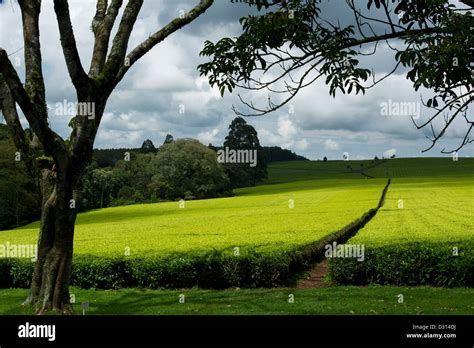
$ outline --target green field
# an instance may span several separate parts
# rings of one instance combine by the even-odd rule
[[[421,177],[429,178],[438,177],[467,177],[472,179],[474,176],[474,158],[463,158],[456,162],[449,158],[398,158],[400,159],[369,161],[331,161],[327,162],[317,161],[301,161],[273,163],[269,168],[269,177],[265,183],[276,183],[317,179],[319,180],[331,178],[356,179],[366,179],[370,177],[379,178],[417,177],[422,181]]]
[[[338,260],[339,269],[331,268],[330,275],[336,283],[353,284],[379,283],[402,285],[430,284],[440,286],[471,286],[473,265],[471,261],[474,225],[473,183],[474,159],[461,158],[457,163],[448,158],[424,158],[369,161],[311,161],[277,163],[269,166],[269,178],[259,186],[236,190],[235,197],[185,202],[184,209],[176,202],[128,206],[92,211],[78,216],[75,235],[75,267],[73,271],[74,284],[85,287],[111,288],[130,286],[177,288],[199,286],[207,288],[280,286],[291,284],[296,276],[317,258],[317,243],[359,219],[377,206],[388,177],[393,178],[384,205],[377,214],[349,243],[366,245],[368,262],[360,264],[350,259]],[[38,222],[15,230],[0,232],[0,243],[35,244],[38,236]],[[7,262],[0,265],[9,276],[2,283],[27,287],[32,264],[17,265]],[[455,260],[448,254],[458,245],[464,256]],[[379,253],[377,247],[394,247]],[[403,209],[398,208],[398,201],[403,200]],[[419,245],[430,248],[427,253]]]
[[[472,303],[473,289],[452,289],[421,287],[404,287],[370,286],[368,287],[331,287],[319,289],[286,289],[225,290],[219,291],[193,289],[184,291],[162,290],[146,290],[130,289],[101,291],[72,288],[71,293],[75,295],[76,303],[74,307],[77,314],[82,316],[81,302],[90,302],[90,308],[85,315],[315,315],[425,315],[474,315],[474,304]],[[32,314],[31,310],[20,306],[27,295],[27,290],[15,289],[0,290],[0,315],[25,315]],[[404,297],[404,303],[398,303],[398,297],[401,293]],[[179,303],[179,295],[185,295],[185,303]],[[289,303],[289,294],[294,295],[294,303]]]
[[[474,286],[474,189],[472,160],[444,163],[440,160],[404,159],[386,162],[385,166],[375,167],[365,172],[370,175],[375,175],[390,172],[393,177],[384,205],[373,219],[352,238],[347,243],[365,246],[366,260],[362,264],[349,259],[330,260],[330,273],[333,280],[340,284],[364,285],[372,283],[402,285],[412,285],[419,284],[441,286]]]
[[[383,179],[371,181],[341,179],[336,180],[296,182],[239,190],[236,197],[186,202],[184,209],[180,209],[178,202],[138,205],[112,208],[80,214],[77,220],[75,236],[75,255],[124,256],[125,248],[129,248],[131,257],[156,256],[163,256],[175,253],[187,253],[231,250],[238,246],[242,254],[251,249],[259,252],[291,250],[295,246],[304,245],[318,240],[331,232],[335,232],[376,206],[385,183]],[[0,232],[0,244],[7,242],[21,244],[35,243],[38,235],[38,222],[12,231]],[[294,208],[290,209],[289,204],[290,199],[294,201]]]
[[[416,178],[398,178],[393,180],[387,195],[385,204],[379,211],[375,218],[361,230],[355,237],[351,239],[349,243],[361,243],[371,246],[417,242],[441,242],[460,243],[474,239],[474,183],[471,178],[465,177],[455,178],[446,176],[420,180]]]
[[[474,159],[451,160],[426,158],[371,161],[298,162],[276,163],[269,167],[269,178],[262,185],[236,190],[236,197],[186,202],[184,210],[176,202],[120,207],[79,214],[76,228],[74,284],[86,288],[119,288],[127,285],[123,280],[133,273],[136,280],[131,286],[143,288],[234,287],[272,286],[285,283],[291,276],[291,265],[311,264],[310,254],[301,251],[334,232],[343,228],[377,206],[388,176],[392,179],[384,205],[370,222],[347,243],[366,245],[366,262],[359,262],[354,259],[331,259],[329,277],[338,284],[391,284],[403,286],[332,286],[325,288],[305,289],[283,288],[276,289],[208,290],[85,290],[76,287],[72,289],[77,302],[91,302],[90,315],[117,314],[151,315],[188,314],[418,314],[473,314],[472,298],[474,289],[458,287],[454,289],[410,285],[429,284],[451,287],[469,283],[473,277],[474,213]],[[26,287],[31,274],[32,263],[2,265],[0,261],[0,282]],[[18,306],[26,296],[26,289],[0,289],[0,314],[31,314]],[[38,222],[15,230],[0,232],[0,243],[30,244],[37,242]],[[452,258],[452,245],[459,246],[462,257]],[[239,265],[231,254],[235,247],[240,247]],[[400,293],[406,298],[402,305],[395,300]],[[180,304],[177,297],[185,293],[186,303]],[[289,294],[295,295],[295,304],[287,303]],[[290,199],[294,202],[294,208],[289,208]],[[8,273],[12,279],[1,279]],[[403,208],[399,208],[399,200],[403,200]],[[125,258],[126,247],[131,255]],[[282,282],[274,281],[281,276]]]

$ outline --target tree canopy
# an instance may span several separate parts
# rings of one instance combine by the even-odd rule
[[[406,76],[412,83],[414,89],[418,91],[421,87],[432,90],[433,96],[423,104],[433,109],[433,115],[419,124],[414,121],[418,129],[431,127],[431,144],[425,151],[433,147],[457,118],[463,118],[466,124],[466,132],[458,148],[446,150],[444,152],[456,151],[474,140],[470,138],[474,120],[466,114],[473,97],[473,83],[472,72],[473,56],[470,49],[474,44],[473,32],[472,1],[464,1],[470,8],[457,7],[447,0],[427,0],[405,1],[372,0],[364,1],[347,0],[337,2],[352,13],[352,24],[343,26],[337,19],[328,19],[322,11],[321,0],[247,0],[249,5],[258,9],[260,14],[241,17],[242,34],[236,38],[223,38],[215,43],[207,40],[201,54],[210,60],[198,66],[201,74],[207,76],[212,86],[217,86],[223,95],[227,91],[232,92],[236,88],[254,91],[268,91],[267,105],[258,105],[239,96],[246,112],[234,107],[237,114],[251,116],[261,116],[285,106],[303,89],[324,78],[331,95],[335,96],[337,92],[362,94],[396,71],[401,64],[407,69]],[[388,74],[377,78],[371,70],[360,66],[360,56],[375,55],[381,43],[386,43],[394,52],[396,64]],[[368,10],[361,7],[364,3]]]

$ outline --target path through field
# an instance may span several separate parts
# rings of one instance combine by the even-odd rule
[[[307,288],[319,288],[331,286],[331,283],[325,279],[328,272],[328,262],[325,257],[323,260],[317,263],[306,273],[306,277],[298,281],[296,287],[304,289]],[[347,233],[340,237],[335,237],[334,239],[338,244],[342,244],[349,239],[354,236],[369,222],[374,218],[381,207],[383,207],[389,186],[390,186],[391,180],[389,179],[382,193],[378,206],[374,210],[373,214],[369,214],[362,218],[351,228],[347,230]]]

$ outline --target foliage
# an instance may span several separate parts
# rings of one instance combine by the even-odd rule
[[[0,124],[0,230],[8,229],[24,225],[39,218],[40,212],[38,206],[40,201],[37,183],[31,179],[26,167],[22,161],[16,161],[15,158],[17,151],[9,134],[6,126]]]
[[[154,174],[148,187],[151,192],[152,196],[162,199],[171,200],[180,198],[185,199],[202,199],[215,197],[226,194],[229,189],[229,182],[223,168],[217,161],[217,154],[213,151],[196,140],[188,139],[180,139],[162,146],[157,156],[150,161],[150,170]]]
[[[148,139],[144,141],[141,147],[141,152],[144,153],[156,153],[157,150],[154,145],[152,141]]]
[[[216,42],[206,41],[201,55],[210,59],[198,67],[201,75],[207,76],[211,86],[216,86],[223,96],[226,90],[232,93],[236,88],[253,91],[269,91],[267,105],[256,105],[239,97],[246,111],[234,110],[241,115],[260,116],[275,111],[289,103],[304,88],[314,84],[317,80],[324,79],[331,95],[335,97],[337,91],[344,93],[364,93],[397,70],[400,65],[404,66],[407,79],[411,81],[415,90],[423,87],[433,91],[433,97],[426,102],[426,107],[432,107],[434,115],[419,124],[415,123],[418,130],[427,127],[431,134],[428,139],[433,143],[425,151],[431,149],[446,132],[456,118],[466,122],[466,131],[458,148],[446,152],[453,152],[474,141],[470,136],[473,126],[472,120],[467,117],[467,110],[473,98],[473,86],[472,71],[473,57],[470,49],[474,44],[473,30],[465,30],[474,26],[474,19],[470,11],[445,0],[406,1],[370,0],[366,2],[368,11],[360,8],[361,2],[349,0],[341,4],[353,15],[344,25],[336,18],[330,18],[319,0],[300,0],[278,1],[256,0],[247,2],[258,9],[258,15],[249,15],[240,19],[242,33],[236,38],[225,37]],[[396,63],[383,77],[373,77],[373,83],[367,83],[373,72],[361,66],[359,56],[376,55],[379,43],[384,42],[394,51]],[[395,47],[395,43],[402,43],[403,47]]]
[[[174,141],[174,137],[170,134],[167,134],[165,139],[163,145],[171,143]]]
[[[355,259],[330,259],[329,266],[331,279],[338,284],[362,285],[373,284],[404,286],[423,285],[429,285],[447,287],[474,287],[474,246],[472,242],[459,244],[444,242],[446,243],[419,242],[387,245],[375,248],[370,246],[365,251],[365,262],[359,262]],[[453,255],[453,247],[460,247],[458,256]]]
[[[238,117],[233,120],[229,126],[229,133],[226,137],[223,146],[224,149],[235,150],[235,151],[242,150],[256,151],[257,157],[257,162],[255,167],[251,167],[249,163],[225,163],[224,166],[231,183],[232,187],[242,187],[255,185],[259,181],[266,178],[267,174],[265,154],[259,142],[257,131],[242,118]]]

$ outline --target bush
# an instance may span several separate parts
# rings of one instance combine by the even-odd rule
[[[431,244],[411,243],[411,244],[393,245],[375,248],[365,248],[365,261],[359,262],[354,259],[333,258],[329,260],[329,272],[333,281],[342,285],[366,285],[371,283],[385,285],[409,286],[416,285],[427,285],[447,287],[474,287],[474,245],[470,243],[464,243],[459,249],[459,256],[453,256],[453,247],[460,247],[453,243],[435,243]]]
[[[74,259],[71,280],[72,285],[82,288],[113,289],[125,287],[130,284],[131,287],[133,284],[129,261],[122,259],[111,259],[87,256],[79,256]]]
[[[183,255],[176,255],[163,258],[141,258],[137,259],[111,258],[104,258],[82,255],[74,258],[71,280],[71,285],[82,288],[113,289],[129,287],[138,287],[155,289],[164,288],[190,288],[196,286],[203,288],[222,289],[232,287],[245,287],[249,288],[288,285],[291,281],[292,258],[290,254],[272,253],[262,254],[254,253],[238,256],[215,251],[207,254]],[[25,288],[29,287],[34,268],[34,264],[30,261],[11,260],[5,259],[0,261],[0,288],[15,287]]]
[[[11,266],[12,268],[11,260],[5,259],[0,259],[0,288],[4,288],[11,287],[13,284],[13,280],[11,272]]]
[[[235,256],[228,251],[221,251],[215,250],[211,253],[177,254],[161,258],[144,258],[132,259],[120,258],[112,259],[82,255],[74,257],[71,281],[71,285],[87,288],[112,289],[126,287],[138,287],[155,289],[162,288],[190,288],[196,286],[203,288],[222,289],[232,287],[241,287],[246,288],[288,286],[294,283],[298,274],[311,266],[313,262],[321,260],[324,256],[324,245],[335,240],[342,242],[352,235],[357,221],[348,227],[327,236],[322,240],[284,252],[272,252],[258,253],[254,251],[243,252],[240,256]],[[18,286],[27,287],[33,271],[33,264],[29,262],[29,267],[15,268],[16,263],[7,260],[5,264],[0,263],[0,270],[4,266],[6,276],[0,279],[0,287],[9,287],[13,284],[23,284]]]
[[[229,180],[223,168],[217,161],[217,154],[213,151],[196,140],[188,139],[180,139],[164,145],[160,149],[157,155],[151,162],[149,167],[154,174],[148,187],[153,196],[161,199],[172,200],[183,198],[188,200],[193,199],[199,199],[217,197],[221,195],[225,195],[230,189]]]

